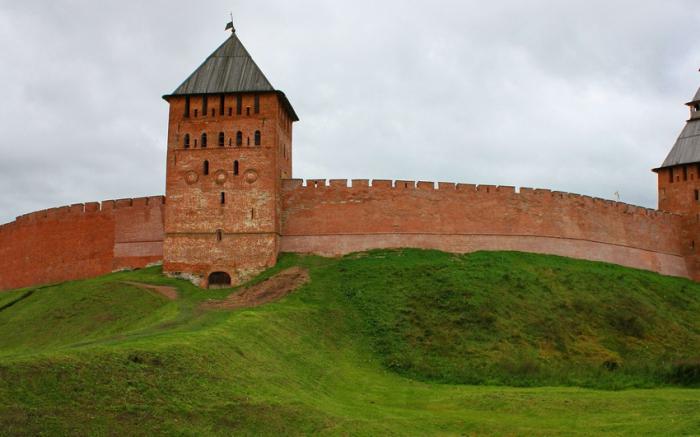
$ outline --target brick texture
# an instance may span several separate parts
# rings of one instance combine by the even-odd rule
[[[18,217],[16,221],[0,227],[0,290],[93,277],[111,272],[118,269],[143,267],[150,263],[162,260],[163,220],[164,197],[160,196],[140,199],[126,199],[74,205],[37,212]]]

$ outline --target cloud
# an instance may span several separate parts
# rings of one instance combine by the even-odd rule
[[[656,203],[656,178],[649,170],[662,162],[688,115],[682,104],[693,95],[700,79],[697,74],[700,49],[691,36],[700,18],[700,12],[691,0],[656,2],[620,1],[431,1],[338,2],[265,0],[236,6],[235,18],[239,36],[273,84],[286,92],[302,119],[294,128],[295,177],[332,178],[393,178],[544,187],[610,198],[618,190],[624,201],[653,207]],[[70,2],[0,2],[0,81],[4,104],[0,105],[0,223],[30,211],[77,202],[164,193],[167,104],[159,97],[173,90],[224,39],[229,3],[215,0],[204,5],[185,1],[99,2],[82,0]]]

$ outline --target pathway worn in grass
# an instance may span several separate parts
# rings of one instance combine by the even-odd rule
[[[508,331],[522,330],[520,345],[538,353],[549,349],[534,340],[542,333],[523,318],[556,311],[561,305],[525,307],[525,301],[546,296],[551,302],[583,297],[595,309],[594,295],[607,305],[615,302],[614,290],[604,294],[603,287],[641,296],[643,302],[660,307],[643,332],[653,345],[658,324],[667,323],[693,340],[697,333],[697,321],[686,317],[698,300],[698,286],[687,281],[600,264],[521,254],[478,254],[462,257],[423,251],[390,251],[351,256],[340,260],[285,255],[277,266],[254,281],[259,282],[284,269],[298,265],[308,269],[312,280],[282,300],[255,308],[232,311],[202,311],[199,306],[210,298],[224,299],[232,290],[202,291],[185,282],[161,277],[158,267],[40,289],[0,314],[0,435],[157,435],[291,435],[315,433],[337,435],[422,435],[507,434],[511,435],[604,434],[700,434],[700,390],[667,386],[657,372],[608,373],[622,376],[608,381],[612,386],[647,385],[654,389],[598,390],[563,386],[522,388],[444,384],[435,382],[461,378],[460,355],[465,367],[480,363],[484,356],[508,353],[508,348],[492,347],[505,339],[513,341]],[[470,333],[460,332],[453,313],[435,304],[461,306],[457,293],[470,292],[462,311],[481,311],[491,295],[509,309],[493,310],[494,323],[486,323],[480,337],[470,337],[482,322],[468,323]],[[633,341],[616,337],[617,326],[603,328],[598,321],[585,328],[588,336],[601,332],[614,338],[595,341],[610,349]],[[174,300],[122,283],[126,281],[176,287],[181,298]],[[507,366],[482,372],[501,384],[517,373]],[[588,363],[579,352],[569,354],[571,365],[581,365],[581,383],[589,382]],[[564,375],[556,373],[525,378],[528,384]],[[1,306],[28,290],[0,295]],[[525,288],[516,293],[507,279],[523,283]],[[591,285],[589,274],[597,275],[601,288]],[[565,325],[583,320],[572,313]],[[567,350],[579,351],[567,336]],[[588,295],[575,284],[586,284]],[[676,312],[676,299],[685,299]],[[623,359],[630,347],[618,353]],[[425,338],[416,342],[416,331]],[[445,346],[451,341],[456,351]]]

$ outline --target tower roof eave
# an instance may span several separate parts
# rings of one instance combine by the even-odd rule
[[[700,163],[700,119],[690,119],[687,123],[676,142],[661,166],[653,170],[656,171],[660,170],[664,168],[680,165]]]
[[[232,33],[230,37],[226,40],[181,84],[170,94],[163,96],[164,99],[174,96],[213,94],[256,93],[274,92],[278,94],[284,106],[294,121],[299,121],[298,117],[291,104],[283,92],[275,89],[252,58],[235,33]]]

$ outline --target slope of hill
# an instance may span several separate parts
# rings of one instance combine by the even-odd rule
[[[693,367],[700,344],[700,286],[689,281],[603,264],[521,253],[478,253],[460,256],[428,251],[406,250],[356,254],[340,259],[284,255],[277,266],[253,281],[257,283],[293,265],[307,269],[312,280],[282,299],[259,307],[230,310],[209,300],[223,301],[233,290],[202,291],[183,281],[163,277],[158,268],[119,273],[91,280],[0,294],[0,435],[66,434],[125,435],[336,434],[432,434],[507,433],[511,434],[612,433],[697,433],[700,429],[700,390],[680,386],[697,384]],[[178,289],[175,301],[134,283],[164,285]]]

